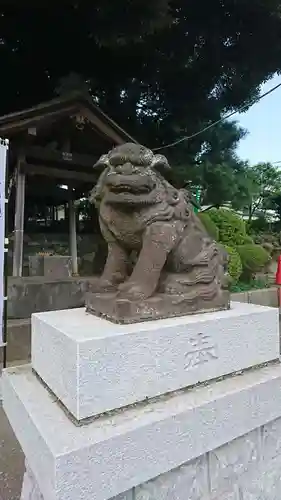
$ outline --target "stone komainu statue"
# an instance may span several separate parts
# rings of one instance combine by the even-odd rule
[[[166,158],[161,155],[154,155],[152,151],[140,145],[129,143],[117,147],[99,159],[94,168],[101,168],[102,172],[96,185],[92,191],[90,199],[98,207],[101,232],[108,245],[108,256],[102,276],[93,286],[86,300],[87,310],[117,322],[132,322],[188,314],[203,311],[229,308],[229,298],[225,273],[226,259],[218,244],[210,238],[199,219],[195,214],[187,191],[176,189],[166,181],[161,173],[170,168]],[[135,264],[131,265],[131,256],[134,252],[137,256]]]

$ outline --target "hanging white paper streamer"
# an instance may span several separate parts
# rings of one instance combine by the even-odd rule
[[[4,141],[0,139],[0,346],[3,341],[3,321],[4,299],[4,261],[5,239],[5,196],[6,164],[6,159],[8,148],[8,144]]]

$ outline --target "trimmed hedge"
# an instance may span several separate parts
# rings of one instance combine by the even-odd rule
[[[263,247],[271,256],[272,254],[274,249],[274,245],[273,244],[268,242],[265,242],[260,245]]]
[[[237,250],[240,256],[243,268],[243,274],[246,279],[251,279],[256,272],[262,271],[269,262],[270,262],[271,258],[270,254],[260,245],[250,244],[246,244],[248,245],[243,245],[237,246]]]
[[[244,245],[249,244],[255,244],[255,243],[252,237],[248,235],[246,235],[244,239],[243,245],[244,243]]]
[[[219,241],[223,244],[236,247],[238,245],[243,245],[247,236],[246,231],[246,226],[242,218],[230,210],[221,208],[217,209],[213,208],[208,211],[208,214],[211,219],[216,225],[219,231]]]
[[[233,285],[237,283],[238,282],[243,270],[242,265],[241,259],[239,254],[235,248],[225,245],[223,247],[228,254],[229,259],[228,262],[228,273],[231,279],[231,284]]]
[[[209,216],[208,213],[203,212],[199,212],[201,213],[198,213],[198,217],[199,217],[206,230],[211,237],[215,240],[218,241],[219,237],[219,231],[216,225],[213,221]]]

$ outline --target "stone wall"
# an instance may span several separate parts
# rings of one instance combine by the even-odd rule
[[[280,500],[281,496],[281,418],[272,422],[230,442],[202,456],[152,480],[137,487],[120,497],[115,497],[115,500],[161,500]]]

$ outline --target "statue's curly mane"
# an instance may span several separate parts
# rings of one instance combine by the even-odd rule
[[[154,211],[146,222],[149,223],[156,220],[170,220],[174,218],[178,220],[186,221],[188,218],[192,209],[190,202],[190,197],[188,192],[184,190],[178,190],[171,185],[160,173],[153,169],[153,176],[156,181],[155,195],[155,202],[149,204],[149,212]],[[98,209],[102,200],[106,184],[106,179],[109,167],[108,166],[100,176],[96,185],[90,193],[90,202],[95,204]],[[138,206],[132,208],[133,211],[143,210],[146,204],[144,199],[143,203]],[[157,215],[155,212],[155,205],[158,205]]]
[[[126,164],[124,163],[129,162],[137,166],[150,166],[152,163],[154,155],[153,155],[152,151],[148,149],[143,146],[132,143],[129,143],[125,145],[118,146],[111,151],[108,155],[109,162],[113,166]]]

